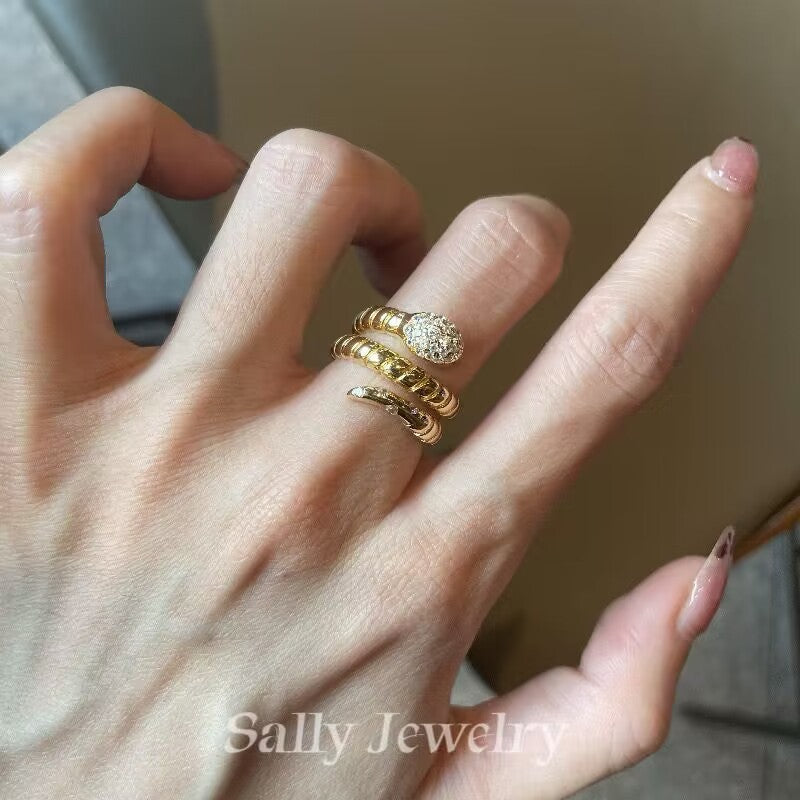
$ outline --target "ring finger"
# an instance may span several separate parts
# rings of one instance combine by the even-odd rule
[[[439,367],[425,363],[424,370],[456,392],[464,388],[513,324],[544,295],[558,276],[569,235],[569,224],[565,215],[548,201],[524,195],[482,199],[472,204],[459,215],[427,256],[389,302],[391,306],[406,311],[428,311],[444,315],[459,327],[464,341],[464,354],[453,366]],[[325,370],[320,380],[329,384],[322,390],[325,396],[342,395],[355,383],[373,383],[392,389],[386,378],[367,375],[364,365],[348,361],[338,361]],[[382,417],[367,409],[358,412],[354,410],[346,416],[357,426],[374,433],[374,426],[388,426]],[[397,337],[371,330],[367,336],[405,355],[405,346]]]

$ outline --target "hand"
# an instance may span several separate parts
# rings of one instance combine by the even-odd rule
[[[355,362],[338,361],[312,375],[297,358],[306,322],[333,262],[351,242],[370,254],[369,274],[401,310],[431,310],[453,319],[464,333],[465,355],[456,365],[432,371],[458,391],[468,384],[511,326],[542,297],[557,276],[569,233],[566,216],[544,200],[522,196],[479,200],[463,212],[426,256],[415,192],[387,163],[334,137],[302,130],[279,134],[258,153],[164,347],[140,349],[115,335],[104,301],[103,252],[98,220],[137,181],[171,197],[196,198],[229,189],[243,165],[231,153],[137,90],[115,89],[90,96],[0,158],[0,571],[0,784],[4,796],[130,798],[556,798],[631,763],[657,747],[666,732],[676,678],[694,636],[707,624],[718,603],[730,559],[727,538],[692,587],[703,560],[688,557],[662,569],[605,612],[578,668],[549,671],[509,695],[471,709],[449,708],[450,683],[482,620],[519,560],[530,532],[591,450],[658,386],[738,249],[751,212],[757,162],[753,147],[733,139],[687,172],[611,270],[579,305],[505,398],[456,451],[440,462],[421,461],[421,445],[393,418],[345,396],[350,386],[382,380]],[[433,752],[407,728],[403,753],[396,736],[404,723],[494,723],[502,712],[510,723],[549,724],[529,731],[518,752],[479,752],[463,739],[454,753]],[[299,712],[319,712],[325,724],[355,724],[338,756],[326,727],[327,756],[260,753],[277,743],[274,722],[296,731]],[[377,754],[366,751],[378,741],[388,712],[394,742]],[[481,741],[503,744],[492,727]]]

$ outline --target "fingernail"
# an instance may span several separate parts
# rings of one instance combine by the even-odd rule
[[[232,186],[240,186],[242,183],[250,167],[250,163],[243,159],[239,159],[243,162],[242,163],[237,172],[232,182]]]
[[[735,541],[735,529],[729,525],[723,531],[709,556],[697,574],[688,598],[678,617],[677,624],[678,632],[688,640],[693,640],[706,630],[718,609],[722,599],[733,558],[733,552]]]
[[[759,160],[757,151],[749,140],[738,137],[734,137],[722,142],[710,157],[706,171],[709,178],[715,183],[728,191],[744,194],[750,193],[755,187],[759,168]]]
[[[227,153],[236,166],[236,171],[231,186],[240,186],[250,167],[250,163],[229,147],[220,142],[221,146]]]
[[[234,166],[236,170],[230,186],[237,186],[241,184],[251,164],[231,148],[219,140],[216,136],[204,131],[198,131],[204,136],[210,140],[227,155]]]

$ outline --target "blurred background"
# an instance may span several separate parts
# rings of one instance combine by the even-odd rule
[[[553,664],[575,662],[601,608],[657,566],[684,553],[706,553],[724,525],[735,522],[749,554],[736,567],[722,612],[693,654],[681,685],[673,732],[665,750],[635,769],[581,793],[584,798],[794,798],[800,795],[800,703],[796,499],[800,482],[800,330],[798,323],[800,235],[800,4],[783,0],[749,3],[738,0],[492,0],[407,0],[403,4],[357,0],[0,0],[0,147],[7,148],[46,119],[97,87],[125,83],[145,89],[249,158],[268,137],[287,127],[306,126],[338,134],[391,160],[420,190],[433,240],[461,208],[479,196],[523,191],[544,195],[562,205],[573,221],[574,241],[562,278],[551,294],[520,324],[463,399],[463,411],[449,428],[446,446],[454,446],[517,377],[576,301],[612,262],[682,171],[732,134],[752,139],[763,157],[758,209],[750,239],[667,386],[587,468],[537,536],[526,561],[487,621],[470,657],[483,678],[498,692]],[[105,220],[109,303],[119,330],[136,341],[156,343],[163,338],[230,198],[204,203],[174,203],[135,189]],[[329,344],[374,297],[349,257],[328,286],[305,345],[310,364],[325,364]]]

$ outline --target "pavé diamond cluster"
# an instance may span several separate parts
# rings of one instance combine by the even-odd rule
[[[456,361],[463,354],[463,342],[460,334],[455,325],[445,318],[439,315],[427,312],[420,312],[413,315],[403,328],[403,335],[407,345],[415,353],[425,359],[434,363],[448,364]]]

